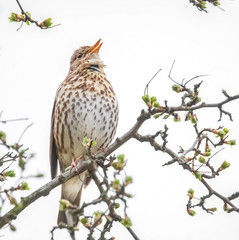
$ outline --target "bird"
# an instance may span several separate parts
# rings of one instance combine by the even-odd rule
[[[105,65],[99,55],[99,51],[103,43],[100,38],[93,46],[85,46],[81,47],[74,52],[70,60],[70,68],[67,76],[58,88],[56,94],[52,112],[51,122],[50,145],[50,166],[52,179],[57,176],[58,161],[62,173],[77,159],[84,159],[85,149],[82,143],[85,137],[96,143],[91,149],[91,154],[98,154],[108,147],[115,135],[118,122],[119,110],[117,97],[110,82],[108,80],[104,71]],[[89,174],[85,171],[62,184],[61,195],[61,199],[66,199],[73,205],[80,207],[81,194],[83,186],[86,187],[89,181]],[[70,226],[77,226],[78,220],[73,218],[65,211],[59,211],[57,221],[58,225],[62,222]]]

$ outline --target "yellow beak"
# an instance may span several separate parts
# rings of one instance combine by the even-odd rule
[[[103,43],[102,41],[100,44],[101,39],[100,39],[86,52],[89,53],[98,53]]]

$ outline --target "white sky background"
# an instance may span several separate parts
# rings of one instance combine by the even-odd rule
[[[239,63],[239,2],[235,0],[224,0],[221,5],[226,11],[209,6],[208,14],[198,11],[189,4],[187,0],[130,0],[113,1],[107,0],[73,1],[45,0],[39,1],[21,0],[24,9],[32,14],[32,18],[40,21],[52,16],[54,24],[61,23],[61,26],[47,30],[41,30],[34,26],[24,26],[18,32],[19,23],[9,23],[8,18],[11,12],[21,13],[14,0],[0,1],[0,110],[4,110],[3,119],[29,117],[29,122],[18,122],[1,125],[1,130],[7,131],[9,142],[17,141],[23,129],[30,123],[35,122],[23,137],[23,143],[38,155],[29,165],[29,174],[43,172],[46,176],[41,180],[29,180],[31,192],[50,180],[48,160],[50,117],[56,89],[66,76],[69,68],[69,60],[74,50],[83,45],[93,45],[100,37],[104,43],[100,52],[101,57],[107,66],[106,73],[117,94],[120,106],[120,118],[117,135],[120,136],[131,128],[144,105],[141,99],[145,85],[158,69],[163,68],[150,86],[150,95],[156,95],[162,104],[165,99],[169,100],[169,104],[174,105],[180,102],[180,96],[170,90],[172,83],[167,77],[172,61],[177,60],[172,74],[175,80],[187,79],[200,74],[208,74],[199,90],[204,102],[216,102],[224,99],[221,90],[226,89],[230,95],[238,94]],[[199,197],[207,192],[196,179],[177,165],[162,168],[162,164],[170,159],[161,153],[156,153],[146,144],[141,144],[132,140],[115,153],[125,153],[128,159],[127,173],[134,177],[134,183],[129,190],[136,195],[129,203],[128,213],[133,222],[133,229],[141,239],[158,240],[156,239],[173,240],[226,239],[237,240],[239,233],[239,215],[235,213],[228,214],[222,211],[222,202],[214,198],[208,201],[208,207],[218,207],[218,211],[212,216],[198,209],[195,217],[191,217],[186,213],[187,191],[191,187]],[[4,240],[50,239],[50,230],[56,223],[60,187],[45,198],[42,198],[22,212],[14,223],[17,227],[17,232],[13,233],[6,230],[0,232]],[[215,165],[219,166],[224,159],[231,163],[231,167],[222,173],[220,177],[211,183],[222,194],[229,195],[238,190],[239,146],[228,147],[215,158]],[[141,133],[154,133],[162,128],[166,122],[169,126],[169,146],[178,151],[180,145],[188,149],[196,136],[190,123],[173,123],[172,119],[165,121],[152,119],[142,128]],[[217,123],[219,111],[210,109],[199,115],[200,127],[217,127],[225,124],[231,131],[230,138],[238,141],[239,127],[238,101],[225,107],[233,113],[234,122],[230,122],[227,117],[223,117],[223,123]],[[132,238],[120,224],[116,224],[110,236],[115,235],[117,240]],[[92,183],[83,193],[84,200],[89,201],[98,194]],[[68,234],[64,231],[56,231],[55,240],[67,239]],[[80,236],[83,240],[85,232],[81,226]]]

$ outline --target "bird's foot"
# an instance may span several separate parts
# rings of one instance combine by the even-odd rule
[[[70,171],[72,171],[72,169],[75,169],[76,172],[78,172],[77,165],[80,161],[84,159],[84,156],[81,155],[80,157],[76,158],[77,159],[72,158],[71,166],[70,167]]]

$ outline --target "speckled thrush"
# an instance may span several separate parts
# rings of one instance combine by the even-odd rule
[[[70,60],[70,69],[66,79],[62,82],[57,90],[52,115],[50,145],[50,155],[51,175],[53,179],[57,173],[57,160],[58,158],[61,172],[71,165],[72,160],[84,156],[85,148],[82,144],[84,136],[96,142],[95,146],[91,148],[91,153],[96,154],[108,147],[114,136],[116,131],[118,120],[118,105],[116,96],[110,83],[107,79],[104,70],[105,65],[101,60],[98,53],[102,45],[100,38],[93,46],[85,46],[76,50]],[[62,189],[61,198],[68,200],[74,205],[80,206],[80,201],[83,184],[86,184],[86,171],[72,178],[62,185]],[[62,222],[71,225],[77,224],[67,213],[61,211],[58,215],[58,223]]]

